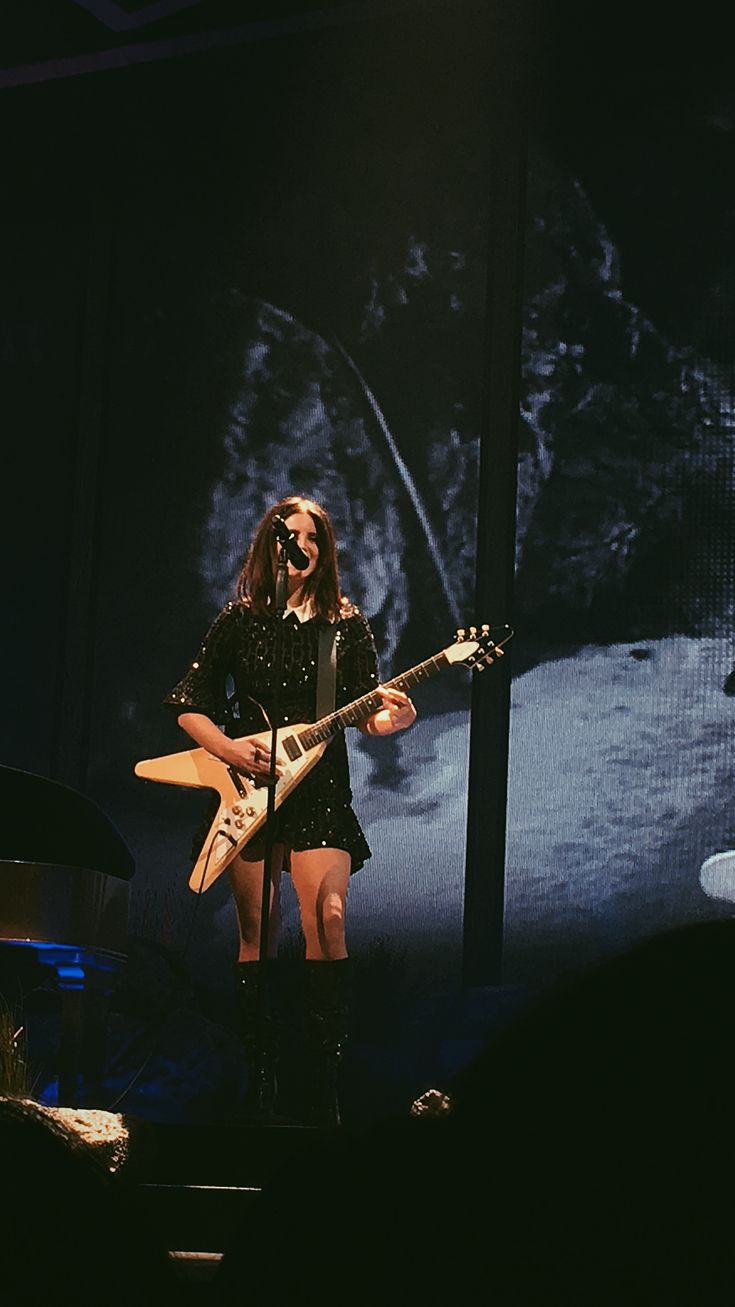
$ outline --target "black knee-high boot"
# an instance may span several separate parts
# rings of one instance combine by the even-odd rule
[[[247,1061],[247,1084],[244,1107],[246,1116],[256,1120],[270,1117],[275,1113],[277,1090],[277,1035],[274,997],[271,991],[275,973],[274,961],[268,961],[264,972],[259,961],[235,963],[240,1034]],[[258,1046],[258,1009],[261,977],[265,986],[260,1048]]]
[[[304,1124],[316,1126],[333,1126],[340,1125],[339,1092],[339,1069],[347,1033],[349,1005],[349,958],[332,961],[317,961],[309,960],[305,962],[305,1101]]]

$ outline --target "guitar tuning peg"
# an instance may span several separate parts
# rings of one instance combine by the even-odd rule
[[[477,634],[477,628],[474,626],[469,626],[469,633],[471,638],[475,638]]]
[[[485,668],[485,663],[482,661],[478,661],[476,665],[476,670],[481,673]]]
[[[489,624],[483,624],[481,628],[482,634],[485,635],[489,634],[490,630]]]
[[[455,637],[457,641],[463,641],[465,638],[465,628],[458,628],[456,632],[456,637]]]

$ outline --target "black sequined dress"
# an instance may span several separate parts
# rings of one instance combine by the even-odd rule
[[[273,702],[272,669],[276,618],[256,616],[246,603],[230,601],[214,620],[193,663],[163,702],[179,712],[202,712],[234,738],[268,729],[259,705],[270,715]],[[372,854],[353,809],[346,744],[342,732],[328,746],[323,756],[277,811],[277,838],[296,851],[326,846],[348,851],[354,873]],[[302,623],[293,613],[282,619],[283,682],[278,726],[315,720],[319,636],[324,624],[316,617]],[[336,707],[342,707],[374,689],[379,681],[375,642],[368,622],[356,607],[347,605],[336,626]],[[234,717],[231,704],[238,705]]]

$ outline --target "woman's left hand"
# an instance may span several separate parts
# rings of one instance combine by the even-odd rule
[[[379,686],[378,691],[383,701],[383,707],[380,711],[380,734],[387,734],[406,729],[414,723],[417,716],[415,708],[410,698],[403,692],[396,689]]]

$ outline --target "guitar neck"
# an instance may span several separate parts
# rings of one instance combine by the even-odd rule
[[[371,692],[318,721],[300,733],[298,737],[302,747],[306,750],[331,739],[348,726],[358,726],[383,706],[382,698],[378,692]],[[406,691],[418,684],[427,680],[450,665],[449,659],[441,652],[385,683],[386,687]]]

